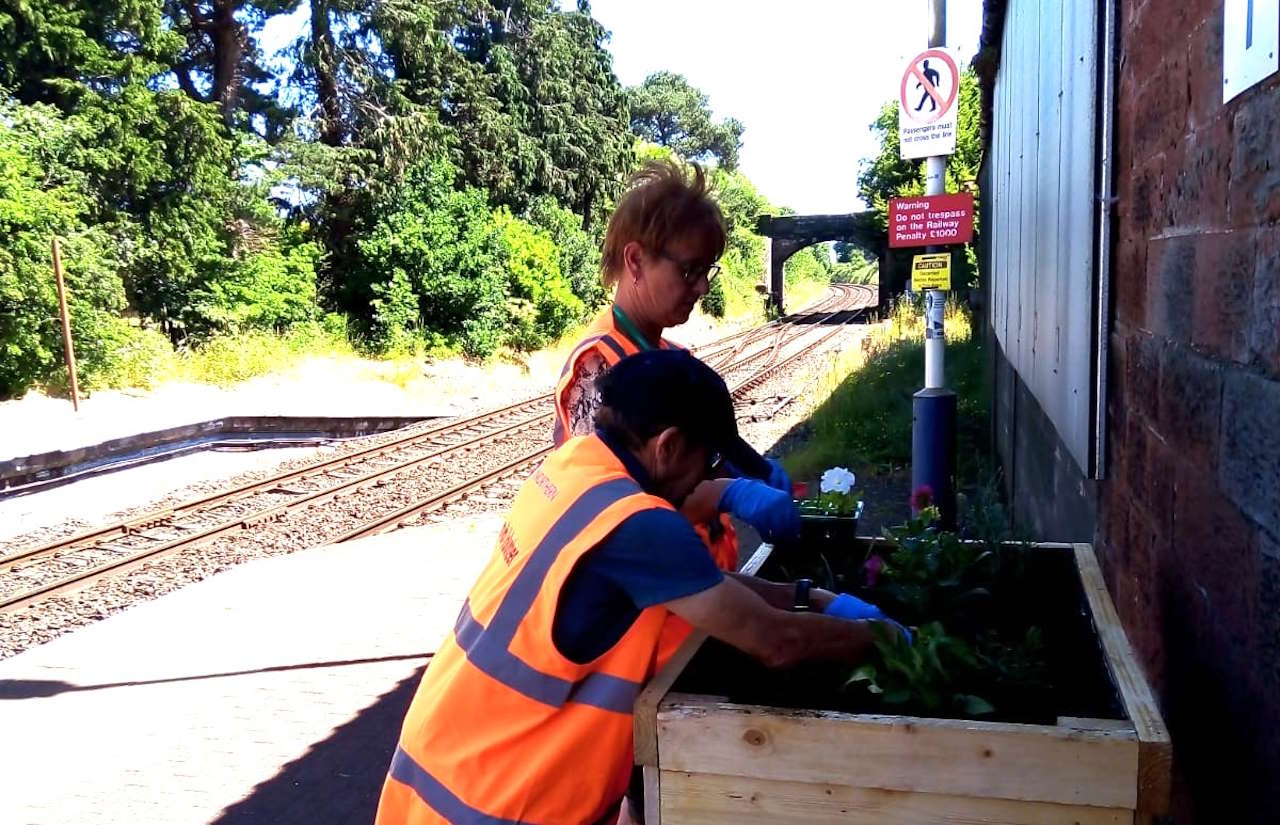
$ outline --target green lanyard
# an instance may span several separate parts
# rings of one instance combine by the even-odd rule
[[[615,304],[612,308],[612,312],[615,320],[622,329],[625,334],[639,347],[641,351],[649,351],[656,348],[649,344],[643,335],[622,310]]]

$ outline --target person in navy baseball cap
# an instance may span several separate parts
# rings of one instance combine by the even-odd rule
[[[789,492],[767,481],[777,472],[776,466],[759,455],[738,433],[732,397],[724,381],[714,370],[684,350],[663,350],[640,352],[621,360],[596,383],[601,405],[596,414],[597,429],[607,440],[630,449],[648,468],[649,475],[661,495],[679,506],[702,484],[694,501],[734,515],[753,526],[768,539],[792,538],[799,532],[799,517]],[[691,452],[701,449],[706,461],[690,463]]]
[[[737,468],[739,474],[767,480],[772,472],[772,466],[739,436],[732,397],[723,379],[710,367],[686,351],[673,349],[642,352],[622,360],[597,382],[601,403],[612,411],[612,418],[636,436],[649,437],[669,427],[675,427],[713,450],[718,458]]]

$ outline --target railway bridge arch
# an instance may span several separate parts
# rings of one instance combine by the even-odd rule
[[[785,216],[762,215],[757,218],[756,231],[767,238],[768,278],[767,288],[771,305],[781,312],[784,307],[784,263],[795,253],[811,245],[828,241],[842,241],[847,242],[875,257],[883,268],[887,244],[887,234],[876,225],[873,209],[857,213],[825,215]]]

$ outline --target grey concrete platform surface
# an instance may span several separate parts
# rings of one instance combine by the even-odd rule
[[[430,652],[450,629],[465,594],[490,552],[501,521],[499,515],[399,531],[370,539],[249,563],[0,662],[0,823],[7,825],[61,825],[65,823],[369,823],[404,712]]]

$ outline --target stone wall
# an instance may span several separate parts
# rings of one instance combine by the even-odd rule
[[[1276,76],[1222,105],[1222,3],[1199,0],[1121,0],[1116,135],[1117,228],[1114,261],[1108,434],[1110,470],[1099,488],[1097,545],[1118,610],[1158,692],[1175,744],[1175,821],[1275,823],[1280,817],[1280,418],[1280,81]]]

